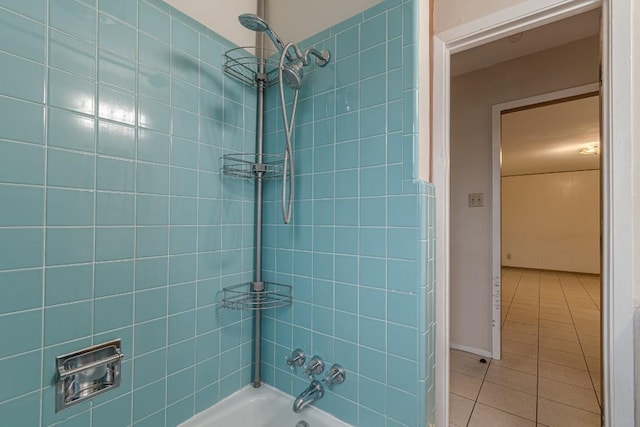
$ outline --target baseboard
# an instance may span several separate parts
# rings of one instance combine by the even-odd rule
[[[454,343],[450,343],[450,348],[474,354],[480,356],[485,357],[492,358],[492,353],[484,350],[479,349],[466,346],[460,345]]]

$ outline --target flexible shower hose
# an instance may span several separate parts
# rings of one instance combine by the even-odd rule
[[[291,114],[290,118],[287,116],[283,76],[284,62],[286,58],[286,54],[291,47],[295,47],[292,42],[286,44],[281,54],[279,64],[279,76],[280,96],[282,111],[284,130],[286,142],[283,157],[282,195],[282,214],[284,223],[289,224],[292,215],[292,211],[294,194],[294,168],[291,139],[294,125],[299,89],[294,89],[294,96]],[[288,197],[287,196],[287,173],[289,174]]]

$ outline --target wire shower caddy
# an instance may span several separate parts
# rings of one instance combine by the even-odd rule
[[[225,73],[230,76],[249,86],[257,87],[260,80],[264,81],[265,88],[278,84],[279,53],[272,49],[256,47],[241,47],[232,49],[224,53],[224,64],[223,68]],[[263,53],[263,58],[250,53],[251,51],[260,52],[261,49]],[[260,65],[261,61],[264,65],[264,72],[260,74]]]
[[[282,154],[263,154],[260,162],[256,153],[233,153],[222,156],[222,173],[225,175],[248,179],[255,179],[259,177],[259,173],[262,173],[261,178],[265,180],[282,177],[283,171],[283,158]]]
[[[279,52],[272,49],[265,49],[254,47],[242,47],[229,50],[224,53],[224,73],[248,86],[265,88],[278,84]],[[269,282],[256,281],[256,282],[241,283],[223,288],[221,306],[226,309],[245,310],[258,312],[292,305],[292,286]],[[262,181],[279,178],[285,174],[282,154],[262,154],[254,153],[232,153],[221,156],[222,166],[221,173],[227,176]],[[249,52],[263,52],[263,58],[254,55]]]
[[[268,282],[264,282],[264,288],[260,291],[255,290],[255,283],[244,283],[223,288],[222,307],[230,309],[250,310],[252,311],[273,309],[287,306],[292,303],[292,299],[291,286]]]

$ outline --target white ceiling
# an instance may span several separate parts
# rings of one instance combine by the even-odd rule
[[[502,176],[581,170],[599,169],[599,156],[579,154],[580,150],[590,145],[599,144],[599,96],[591,96],[586,98],[578,99],[502,114]]]
[[[489,43],[456,54],[451,57],[451,75],[455,76],[490,66],[495,64],[531,54],[598,34],[600,26],[600,8],[559,21],[558,21],[521,33],[521,37],[514,36]]]

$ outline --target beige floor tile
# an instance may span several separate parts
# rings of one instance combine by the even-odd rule
[[[526,318],[537,318],[538,316],[538,311],[537,309],[533,310],[526,310],[516,307],[515,308],[515,304],[509,308],[508,315],[515,316],[522,316]]]
[[[576,328],[574,328],[573,324],[548,320],[541,319],[539,323],[540,328],[541,327],[559,330],[564,331],[571,332],[575,331]]]
[[[478,399],[479,402],[497,409],[534,421],[536,420],[536,397],[528,394],[495,384],[484,382],[481,389]]]
[[[463,374],[479,379],[483,379],[487,369],[488,365],[487,363],[481,363],[479,359],[474,359],[462,356],[455,354],[450,354],[450,363],[451,371],[457,372]]]
[[[538,326],[533,325],[524,323],[507,320],[504,324],[503,329],[509,329],[521,332],[538,335]]]
[[[532,358],[506,352],[503,351],[501,360],[492,360],[491,364],[507,368],[534,375],[536,375],[537,371],[537,360]]]
[[[452,393],[475,401],[479,393],[483,380],[453,371],[450,374],[450,392]]]
[[[585,356],[600,359],[601,355],[600,346],[595,346],[583,344],[582,347],[583,352]]]
[[[586,359],[586,363],[590,372],[596,374],[600,374],[601,370],[601,361],[599,358],[595,358],[587,356],[584,358]]]
[[[539,343],[540,347],[543,347],[566,352],[581,355],[583,351],[579,343],[573,342],[547,337],[540,337]]]
[[[538,300],[538,296],[527,298],[529,297],[526,298],[515,296],[513,300],[512,304],[520,305],[533,306],[539,306]]]
[[[546,308],[568,310],[568,306],[564,300],[563,296],[555,296],[543,294],[540,297],[540,308],[542,309]]]
[[[489,368],[484,382],[489,382],[507,387],[533,395],[537,395],[537,379],[536,375],[532,375],[519,371],[502,367],[492,363]]]
[[[592,381],[590,378],[588,371],[573,368],[552,363],[540,360],[538,366],[538,370],[540,378],[546,378],[573,385],[586,388],[592,387]]]
[[[450,394],[449,407],[449,420],[451,424],[462,427],[466,426],[469,420],[472,410],[474,406],[474,401],[458,396],[454,394]]]
[[[573,307],[571,311],[572,316],[576,318],[594,320],[599,320],[601,316],[600,310],[595,308],[585,308]]]
[[[538,422],[551,427],[600,427],[601,423],[600,416],[591,412],[586,411],[556,402],[542,398],[538,398]]]
[[[529,334],[509,329],[503,329],[501,332],[503,341],[505,339],[532,345],[536,345],[538,342],[538,336],[533,334]]]
[[[540,306],[541,314],[546,314],[565,315],[565,313],[570,315],[569,309],[566,305],[564,306],[562,305],[545,302],[546,303],[541,303],[541,308]]]
[[[592,336],[600,336],[601,333],[598,325],[591,321],[575,321],[575,330],[580,334]]]
[[[510,353],[517,354],[533,358],[537,358],[537,354],[538,348],[537,344],[533,345],[507,339],[502,338],[502,350]]]
[[[537,315],[539,311],[539,306],[535,305],[528,304],[512,303],[509,309],[517,312],[524,313],[532,315]]]
[[[529,316],[516,315],[508,314],[504,321],[510,322],[514,322],[521,323],[532,326],[532,327],[537,328],[539,320],[535,317]]]
[[[575,331],[561,331],[554,329],[541,327],[539,329],[539,333],[541,337],[543,336],[562,340],[575,342],[579,342],[578,336]]]
[[[477,402],[468,425],[470,427],[495,427],[499,426],[520,427],[533,427],[537,424],[531,421],[485,405]]]
[[[535,326],[537,327],[539,321],[538,317],[534,315],[530,315],[516,314],[509,313],[506,318],[507,321],[510,321],[522,323]]]
[[[560,382],[545,378],[540,378],[538,384],[538,396],[550,400],[595,413],[599,413],[600,409],[596,397],[595,392],[593,388],[584,388]]]
[[[568,314],[560,314],[544,313],[540,313],[540,319],[543,320],[547,320],[559,322],[564,323],[573,324],[573,320],[571,316]]]
[[[541,360],[575,368],[580,369],[586,370],[587,369],[584,358],[582,355],[573,354],[547,348],[543,347],[540,347],[539,352],[539,359]]]
[[[580,339],[580,343],[583,345],[587,345],[600,347],[601,343],[599,337],[583,335]]]

